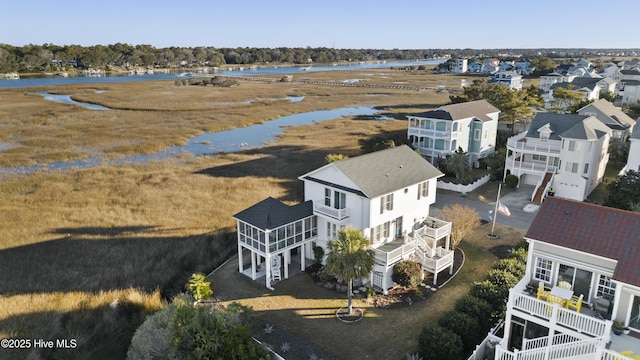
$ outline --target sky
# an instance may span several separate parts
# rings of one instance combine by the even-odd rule
[[[446,49],[561,48],[640,48],[640,0],[617,0],[614,7],[603,0],[540,0],[536,1],[504,0],[481,1],[477,0],[346,0],[302,1],[284,0],[204,1],[129,0],[91,1],[12,0],[3,5],[0,26],[0,43],[21,46],[32,44],[78,45],[85,46],[125,43],[132,45],[147,44],[157,47],[253,47],[264,48],[287,47],[322,47],[348,49]]]

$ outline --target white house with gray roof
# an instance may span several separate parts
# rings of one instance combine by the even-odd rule
[[[579,201],[583,201],[602,180],[609,156],[608,147],[612,130],[594,116],[573,114],[538,113],[533,120],[528,131],[509,138],[507,142],[507,153],[505,167],[505,180],[508,173],[517,176],[520,184],[534,185],[535,189],[532,195],[532,202],[541,203],[551,188],[556,196]]]
[[[438,158],[444,158],[448,155],[454,153],[459,147],[468,154],[471,162],[494,154],[499,115],[501,111],[485,100],[468,102],[442,106],[437,109],[414,115],[408,115],[408,138],[416,149],[432,163],[436,162]]]
[[[434,275],[434,284],[440,271],[453,269],[453,252],[450,248],[451,224],[430,216],[430,205],[435,202],[437,178],[444,175],[408,146],[402,146],[327,164],[298,178],[304,182],[304,202],[291,207],[269,198],[234,215],[238,225],[239,271],[255,280],[264,276],[266,286],[270,289],[273,282],[289,276],[289,266],[299,261],[302,270],[314,257],[313,247],[318,246],[327,251],[329,242],[336,238],[338,230],[345,227],[359,228],[370,241],[376,255],[374,270],[368,282],[376,289],[385,292],[394,285],[391,279],[393,267],[400,260],[413,258],[422,264],[423,269]]]
[[[610,128],[612,132],[611,140],[622,141],[626,141],[631,134],[637,122],[623,112],[620,108],[615,106],[605,99],[600,99],[578,110],[578,114],[583,115],[589,115],[595,117]]]

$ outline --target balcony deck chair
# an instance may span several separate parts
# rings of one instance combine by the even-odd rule
[[[539,284],[537,292],[537,299],[542,300],[547,300],[550,295],[550,289],[547,287],[545,287],[544,282],[540,281]]]
[[[578,312],[580,312],[582,304],[583,296],[585,295],[581,294],[580,296],[575,296],[574,294],[570,300],[566,301],[565,307],[569,309],[573,309],[577,311]]]
[[[560,281],[559,283],[558,281],[558,287],[565,289],[571,289],[571,284],[568,282],[564,281]]]
[[[281,280],[281,261],[280,256],[276,256],[271,259],[271,281]]]

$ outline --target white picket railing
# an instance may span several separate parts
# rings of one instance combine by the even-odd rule
[[[512,300],[513,308],[549,320],[553,317],[558,324],[582,333],[597,337],[601,337],[610,332],[610,326],[608,326],[606,321],[577,312],[573,310],[560,307],[556,304],[552,304],[529,295],[510,289],[510,302]]]

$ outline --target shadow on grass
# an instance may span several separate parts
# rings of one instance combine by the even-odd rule
[[[120,298],[118,301],[91,308],[79,306],[78,310],[65,312],[48,311],[42,312],[33,312],[11,316],[0,321],[0,329],[15,329],[17,324],[23,324],[13,333],[15,338],[28,339],[31,345],[23,349],[2,349],[2,359],[25,359],[29,358],[48,359],[92,359],[96,360],[125,359],[133,335],[136,330],[150,313],[143,304]],[[46,324],[46,335],[34,335],[25,324],[42,324]],[[42,346],[42,342],[35,344],[37,340],[52,341],[49,346]]]
[[[0,250],[0,272],[5,280],[0,287],[2,295],[77,291],[88,292],[131,288],[139,288],[149,292],[159,289],[165,299],[171,298],[181,290],[193,272],[207,272],[217,266],[236,251],[234,232],[222,231],[186,237],[163,237],[151,226],[135,226],[131,227],[88,227],[55,229],[53,234],[67,234],[59,239]]]

